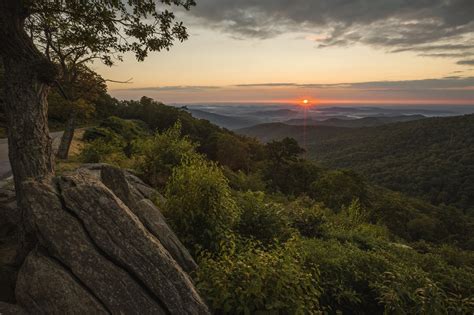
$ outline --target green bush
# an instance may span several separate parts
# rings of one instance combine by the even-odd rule
[[[353,199],[349,206],[343,206],[341,210],[337,213],[332,216],[331,220],[333,224],[337,226],[338,229],[349,231],[355,229],[361,225],[369,222],[369,211],[361,205],[358,199]]]
[[[247,192],[245,193],[238,193],[236,199],[241,212],[240,220],[237,229],[238,233],[242,236],[249,238],[253,238],[265,244],[269,244],[276,240],[279,241],[285,241],[292,235],[293,231],[290,226],[290,223],[281,204],[265,201],[265,194],[261,192]]]
[[[308,239],[302,242],[299,251],[304,254],[306,263],[319,266],[322,291],[320,302],[322,308],[329,313],[374,314],[468,314],[474,305],[473,292],[474,274],[471,268],[460,269],[447,264],[441,256],[429,254],[420,254],[406,246],[387,243],[370,250],[361,249],[353,243],[345,241]]]
[[[188,159],[197,156],[196,147],[187,137],[181,137],[181,125],[178,121],[173,127],[162,133],[158,132],[152,137],[137,141],[134,146],[135,152],[139,155],[136,161],[135,167],[144,179],[153,186],[159,188],[163,187],[168,179],[171,175],[173,168],[181,164],[184,159]]]
[[[302,236],[309,237],[320,237],[324,235],[326,231],[326,226],[327,220],[326,216],[329,210],[324,208],[320,203],[316,203],[307,197],[301,197],[287,205],[286,210],[288,216],[292,226],[299,231]]]
[[[292,240],[285,244],[266,251],[253,242],[238,245],[236,249],[233,243],[221,249],[220,255],[216,257],[208,254],[203,255],[199,261],[199,267],[195,275],[196,285],[200,293],[204,296],[212,310],[218,314],[255,314],[260,312],[278,314],[319,314],[319,303],[320,289],[318,283],[318,268],[306,266],[307,270],[303,269],[302,258]]]
[[[106,163],[118,166],[126,167],[125,166],[126,157],[123,151],[122,143],[118,141],[107,141],[103,138],[99,138],[85,145],[79,156],[80,160],[85,163]]]
[[[103,139],[103,140],[108,142],[113,141],[121,141],[121,139],[119,135],[113,131],[107,128],[99,127],[93,127],[85,130],[83,137],[84,142],[85,141],[90,142],[94,141],[98,139]]]
[[[250,173],[248,174],[242,171],[235,172],[228,168],[229,167],[224,167],[224,175],[228,178],[230,187],[235,190],[246,192],[247,191],[266,191],[266,187],[265,183],[262,178],[261,174],[257,172]]]
[[[348,170],[336,170],[334,171],[327,171],[318,179],[311,184],[310,196],[314,199],[318,201],[324,202],[325,205],[337,212],[343,208],[349,206],[354,199],[358,199],[363,203],[365,203],[367,199],[367,189],[366,184],[358,174]]]
[[[112,116],[101,122],[99,126],[87,129],[82,137],[86,141],[91,141],[95,140],[99,138],[104,138],[109,141],[114,139],[118,137],[120,139],[128,142],[141,137],[148,135],[148,128],[143,121],[135,120],[127,120]]]
[[[215,163],[207,161],[201,158],[194,158],[184,161],[182,165],[174,169],[173,173],[166,186],[165,195],[167,199],[166,208],[164,213],[182,241],[188,248],[196,250],[203,249],[216,250],[220,242],[225,240],[227,235],[232,231],[239,218],[239,212],[235,201],[232,197],[228,182],[221,170]]]

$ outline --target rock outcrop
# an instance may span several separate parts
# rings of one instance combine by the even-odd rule
[[[137,177],[130,173],[107,165],[86,165],[83,169],[100,171],[100,179],[111,191],[129,207],[140,220],[150,233],[154,235],[183,269],[189,273],[195,270],[197,266],[190,254],[167,224],[165,219],[161,213],[150,199],[163,199],[163,197],[144,183]]]
[[[0,310],[18,310],[19,305],[26,313],[67,313],[90,314],[102,313],[149,314],[208,314],[208,309],[194,287],[188,273],[196,268],[195,262],[169,227],[158,209],[150,200],[157,193],[130,173],[105,165],[87,165],[74,172],[60,176],[51,183],[28,182],[23,186],[29,206],[27,223],[38,239],[36,248],[29,253],[19,271],[15,291],[17,306],[0,304]]]

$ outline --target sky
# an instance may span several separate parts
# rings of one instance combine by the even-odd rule
[[[289,103],[308,98],[315,103],[428,104],[474,104],[474,0],[196,0],[197,5],[188,12],[177,11],[176,17],[187,25],[190,38],[183,43],[176,43],[170,50],[152,54],[143,62],[138,63],[132,55],[126,55],[124,61],[110,68],[99,64],[94,64],[93,68],[107,79],[123,81],[131,79],[129,84],[109,83],[110,94],[121,99],[136,99],[145,95],[167,103],[260,102]]]

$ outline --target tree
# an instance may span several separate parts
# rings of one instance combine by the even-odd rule
[[[175,22],[175,15],[166,8],[172,5],[188,9],[196,3],[192,0],[166,0],[120,1],[108,0],[82,1],[68,0],[60,1],[0,0],[0,52],[5,68],[5,108],[8,130],[10,160],[17,190],[17,198],[21,202],[21,183],[28,179],[39,180],[47,179],[53,175],[54,169],[51,140],[47,122],[47,98],[50,88],[57,80],[59,73],[57,67],[46,54],[54,48],[46,46],[43,54],[40,50],[42,47],[27,31],[26,25],[54,25],[55,29],[42,30],[53,37],[53,31],[64,31],[68,35],[60,38],[69,38],[63,45],[83,43],[82,49],[94,57],[109,65],[121,59],[121,54],[133,51],[138,61],[144,60],[149,52],[167,49],[172,45],[174,40],[184,41],[188,37],[185,26],[180,22]],[[77,49],[69,57],[75,58]],[[47,18],[49,24],[40,21]]]
[[[223,165],[228,166],[231,170],[235,171],[240,170],[244,170],[248,171],[250,164],[249,148],[244,142],[234,135],[226,133],[220,133],[217,138],[216,160],[220,162]]]
[[[56,88],[52,90],[48,98],[48,118],[65,124],[71,117],[71,111],[73,111],[77,119],[86,119],[93,115],[99,102],[100,98],[107,94],[107,88],[103,78],[101,76],[85,66],[81,66],[76,79],[73,83],[73,88],[75,92],[75,96],[74,99],[65,98],[60,88]],[[60,86],[64,86],[62,82]]]
[[[165,196],[167,200],[164,214],[170,221],[171,225],[178,234],[185,245],[189,248],[193,248],[195,252],[201,249],[216,251],[221,243],[226,240],[238,221],[239,215],[239,210],[235,201],[232,197],[230,188],[221,168],[214,163],[201,158],[193,158],[174,169],[171,177],[167,184]]]
[[[136,146],[140,156],[137,160],[137,168],[142,175],[153,187],[158,188],[164,187],[169,178],[172,174],[173,168],[177,167],[186,159],[199,157],[195,150],[197,145],[191,142],[188,138],[181,135],[181,123],[178,121],[173,127],[162,133],[156,132],[153,137],[142,140],[138,140]]]
[[[266,145],[266,149],[267,157],[272,163],[279,164],[284,163],[282,162],[296,161],[301,154],[305,152],[305,150],[299,146],[298,142],[295,139],[286,137],[280,141],[272,141]]]
[[[348,170],[335,170],[333,171],[329,171],[325,173],[311,184],[310,187],[309,195],[316,200],[324,202],[325,205],[337,212],[343,208],[350,205],[357,198],[362,204],[366,204],[367,200],[367,186],[363,179],[355,172]]]
[[[3,91],[2,87],[4,86],[4,68],[2,59],[0,57],[0,128],[4,129],[6,122],[4,108],[4,98]]]
[[[67,159],[71,143],[72,142],[76,125],[78,119],[88,117],[94,110],[93,103],[102,95],[106,93],[106,87],[105,80],[99,75],[84,65],[75,66],[75,74],[74,79],[68,82],[66,80],[65,85],[69,86],[70,94],[64,95],[66,106],[67,118],[65,128],[58,150],[58,157],[62,159]]]

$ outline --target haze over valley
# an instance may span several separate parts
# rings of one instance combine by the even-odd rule
[[[196,118],[205,119],[219,126],[233,130],[261,124],[278,122],[290,125],[314,125],[344,127],[365,127],[381,125],[390,123],[417,120],[429,117],[446,117],[474,113],[474,106],[464,105],[459,106],[447,105],[384,105],[380,106],[356,104],[346,105],[348,104],[332,105],[317,104],[306,106],[299,104],[259,104],[244,103],[220,104],[176,104],[175,107],[183,107]]]

